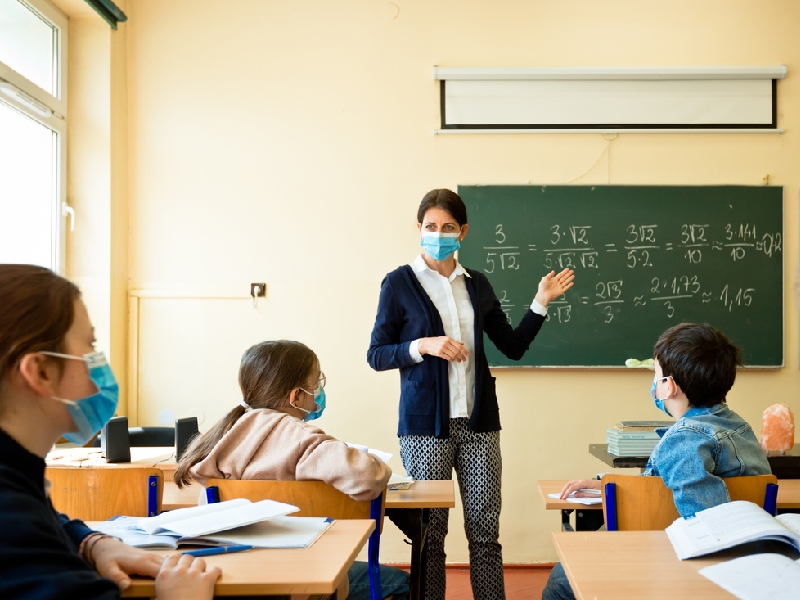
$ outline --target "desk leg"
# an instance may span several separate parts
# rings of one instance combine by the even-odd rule
[[[570,521],[570,516],[573,510],[569,509],[561,509],[561,527],[562,531],[570,532],[574,531]]]
[[[386,516],[410,539],[412,548],[409,600],[419,600],[424,597],[427,547],[425,543],[429,521],[430,509],[425,508],[419,509],[386,509]]]

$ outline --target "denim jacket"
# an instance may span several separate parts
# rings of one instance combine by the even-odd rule
[[[682,517],[693,516],[696,512],[730,501],[728,491],[721,478],[727,477],[771,474],[771,469],[765,454],[750,425],[722,402],[712,407],[692,407],[672,427],[656,429],[661,439],[649,459],[644,475],[661,476],[667,486],[672,490],[676,507]]]

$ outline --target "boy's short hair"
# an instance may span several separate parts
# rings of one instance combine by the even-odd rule
[[[655,345],[653,355],[661,367],[663,376],[671,376],[686,396],[691,406],[698,407],[709,407],[726,401],[726,394],[733,386],[736,376],[736,366],[742,366],[740,350],[720,331],[706,323],[682,323],[669,329],[662,334]]]

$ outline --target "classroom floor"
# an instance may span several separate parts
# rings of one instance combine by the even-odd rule
[[[505,576],[506,599],[511,600],[540,600],[542,590],[548,578],[551,569],[547,567],[518,567],[506,568]],[[473,600],[470,584],[468,567],[447,567],[447,583],[446,600]]]

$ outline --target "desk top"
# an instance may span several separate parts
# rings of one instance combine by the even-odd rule
[[[402,509],[421,508],[455,508],[454,484],[452,480],[445,481],[417,481],[407,490],[388,490],[386,498],[386,508],[398,508]],[[197,505],[203,488],[196,483],[179,489],[176,484],[172,481],[171,476],[166,476],[165,481],[162,504],[162,510],[166,511],[193,506]]]
[[[577,509],[586,510],[598,510],[602,509],[602,504],[586,505],[568,502],[547,497],[551,493],[559,493],[568,480],[539,480],[537,483],[540,494],[547,510]],[[777,508],[781,509],[800,508],[800,479],[778,479],[778,485]]]
[[[131,447],[131,463],[107,463],[100,448],[91,448],[75,447],[77,448],[53,449],[46,457],[47,467],[79,468],[88,466],[95,467],[124,467],[128,466],[139,467],[145,466],[158,468],[165,472],[165,476],[168,480],[177,468],[174,447]]]
[[[768,452],[767,457],[773,473],[780,479],[800,479],[800,444],[782,454],[778,452]],[[645,469],[649,457],[618,457],[608,454],[608,444],[589,444],[589,453],[606,464],[615,468],[636,468]]]
[[[415,481],[408,490],[388,490],[386,497],[386,508],[410,509],[415,508],[455,508],[454,484],[453,480],[427,480],[425,481]]]
[[[208,565],[221,567],[223,574],[215,587],[215,596],[242,595],[332,594],[347,576],[348,570],[374,528],[374,520],[337,520],[309,549],[260,549],[226,555],[218,555],[203,557]],[[122,593],[122,597],[155,597],[154,580],[133,578],[131,587]],[[154,551],[164,555],[168,551]]]
[[[699,599],[706,600],[729,599],[733,596],[698,573],[699,569],[731,558],[737,555],[734,550],[716,554],[711,558],[702,558],[679,561],[665,531],[639,531],[601,532],[561,532],[553,533],[554,544],[578,600],[596,599],[637,600],[644,598],[650,600]]]

